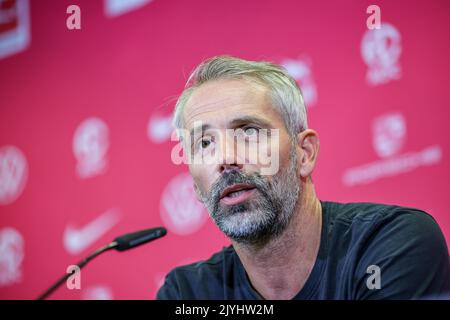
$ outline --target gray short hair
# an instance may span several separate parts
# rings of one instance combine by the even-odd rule
[[[184,90],[180,96],[176,104],[173,120],[173,124],[176,129],[180,129],[183,127],[182,118],[182,112],[186,104],[194,90],[203,84],[209,81],[221,79],[244,79],[255,80],[269,88],[271,92],[272,101],[274,105],[280,113],[285,123],[287,131],[292,136],[307,128],[307,117],[305,103],[300,89],[296,82],[283,67],[269,62],[261,61],[250,61],[228,56],[218,56],[206,60],[196,67],[189,77]]]

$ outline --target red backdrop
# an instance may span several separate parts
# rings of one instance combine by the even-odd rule
[[[449,240],[450,222],[446,205],[449,183],[449,93],[450,1],[376,1],[381,10],[382,29],[368,30],[366,9],[373,1],[237,1],[114,0],[38,1],[0,1],[0,237],[0,298],[35,298],[73,263],[120,234],[160,225],[166,226],[169,232],[165,238],[128,252],[108,252],[81,271],[81,290],[70,290],[63,286],[51,297],[66,299],[152,299],[167,272],[175,266],[206,258],[229,243],[209,219],[203,206],[195,200],[186,167],[171,163],[170,118],[176,96],[181,92],[188,74],[200,61],[213,55],[230,54],[249,59],[266,59],[285,65],[302,87],[308,107],[309,125],[318,131],[321,141],[319,161],[313,177],[320,199],[346,202],[369,201],[417,207],[433,214]],[[68,30],[66,9],[73,3],[81,9],[81,30]]]

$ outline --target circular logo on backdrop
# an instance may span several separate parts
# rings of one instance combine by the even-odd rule
[[[398,79],[400,76],[400,68],[398,61],[402,50],[401,43],[401,36],[398,30],[392,25],[388,23],[382,23],[380,29],[367,30],[363,37],[361,44],[361,53],[363,59],[369,68],[367,75],[367,81],[371,84],[375,85],[387,82],[392,79]]]
[[[315,105],[317,101],[317,90],[315,82],[313,76],[312,72],[311,63],[308,58],[300,58],[296,60],[290,59],[286,59],[280,63],[287,71],[297,82],[301,89],[302,94],[306,107],[311,107]]]
[[[7,227],[0,230],[0,286],[6,286],[20,281],[22,273],[21,270],[21,266],[24,256],[24,242],[23,238],[19,232],[15,228]]]
[[[374,120],[372,128],[373,132],[373,146],[379,157],[383,158],[391,156],[399,152],[402,147],[403,146],[406,134],[406,126],[404,116],[400,113],[390,113],[379,117]]]
[[[88,178],[102,173],[106,170],[107,164],[107,160],[106,156],[109,146],[109,132],[107,124],[103,120],[93,117],[85,120],[79,125],[75,132],[73,140],[73,151],[77,161],[77,172],[80,178]]]
[[[168,184],[163,192],[160,202],[160,211],[161,217],[166,227],[172,232],[179,235],[186,235],[194,233],[202,227],[208,216],[205,212],[205,207],[197,198],[194,190],[192,177],[187,173],[182,173],[171,180]]]
[[[25,187],[28,171],[28,167],[26,159],[23,153],[17,148],[13,146],[5,146],[0,148],[0,205],[6,205],[11,203],[19,197]]]
[[[147,135],[150,140],[155,143],[159,144],[170,140],[171,135],[174,129],[172,125],[172,115],[166,116],[155,114],[150,117],[148,122],[147,129]]]

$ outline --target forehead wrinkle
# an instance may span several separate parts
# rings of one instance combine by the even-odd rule
[[[192,111],[190,110],[184,114],[186,127],[187,128],[195,122],[194,118],[204,118],[202,119],[208,118],[208,115],[214,115],[216,112],[217,116],[214,118],[220,118],[224,119],[227,117],[220,117],[226,109],[230,110],[231,109],[236,108],[240,111],[247,109],[246,107],[254,106],[256,105],[255,101],[249,102],[236,101],[236,102],[228,104],[224,106],[216,107],[219,102],[215,103],[211,103],[195,106]],[[228,99],[225,99],[220,102],[226,101]]]
[[[217,111],[217,105],[230,99],[231,98],[227,97],[223,99],[222,100],[209,102],[201,104],[196,104],[186,106],[184,112],[186,116],[186,114],[191,118],[204,113],[209,113],[215,111]],[[186,108],[187,110],[189,106],[192,112],[186,112]]]
[[[267,88],[260,85],[250,84],[248,82],[244,83],[241,81],[236,82],[236,80],[221,80],[227,82],[234,82],[236,86],[235,87],[219,86],[217,82],[209,83],[202,85],[195,91],[189,99],[183,111],[183,115],[185,128],[188,128],[194,118],[203,115],[207,115],[216,112],[220,113],[228,109],[235,107],[255,106],[267,103]],[[218,98],[224,94],[228,95],[223,98]],[[206,90],[207,96],[204,96],[205,90]],[[211,94],[217,91],[217,95]],[[206,100],[206,102],[202,102],[202,100]]]

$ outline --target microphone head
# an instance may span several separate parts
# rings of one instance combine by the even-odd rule
[[[114,241],[118,244],[114,248],[119,251],[122,251],[130,249],[151,241],[155,240],[164,236],[167,234],[167,230],[163,227],[158,227],[156,228],[148,229],[136,232],[131,233],[115,238]]]

